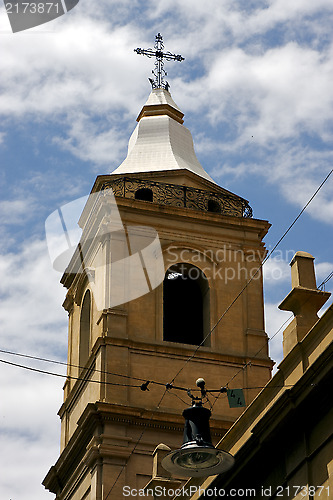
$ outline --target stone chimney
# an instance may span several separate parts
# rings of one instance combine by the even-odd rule
[[[308,253],[299,250],[294,256],[290,263],[291,269],[292,290],[280,304],[279,309],[293,312],[295,316],[283,333],[283,353],[285,358],[295,345],[303,339],[319,318],[317,314],[320,309],[329,298],[330,293],[317,290],[314,266],[314,257]]]

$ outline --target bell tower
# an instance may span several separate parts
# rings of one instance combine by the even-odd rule
[[[137,119],[138,123],[130,139],[127,156],[121,165],[110,174],[98,176],[79,222],[82,232],[81,240],[61,280],[68,291],[64,305],[69,317],[68,378],[64,387],[64,402],[59,411],[61,422],[61,454],[55,465],[51,467],[43,483],[60,500],[97,499],[102,500],[123,498],[123,486],[142,489],[151,478],[152,452],[161,441],[174,450],[182,443],[183,424],[182,411],[187,404],[186,393],[178,393],[167,384],[192,389],[196,379],[203,376],[207,387],[216,389],[229,383],[229,388],[244,388],[247,405],[270,378],[272,363],[269,357],[264,324],[262,277],[259,273],[225,314],[229,306],[258,268],[265,254],[263,239],[269,228],[268,221],[254,219],[248,201],[217,185],[204,170],[195,154],[191,134],[183,124],[183,115],[166,88],[153,88]],[[241,413],[241,408],[230,409],[226,398],[222,396],[215,400],[210,424],[213,443],[217,442]]]

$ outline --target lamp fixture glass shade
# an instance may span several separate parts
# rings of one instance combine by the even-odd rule
[[[162,461],[162,466],[168,471],[176,475],[183,477],[202,477],[219,474],[226,471],[232,467],[234,463],[234,458],[227,452],[214,448],[211,441],[209,426],[209,419],[212,413],[206,408],[202,407],[202,403],[195,403],[192,407],[184,410],[183,415],[185,419],[184,438],[184,442],[180,449],[168,454]]]
[[[229,453],[214,448],[200,447],[193,445],[193,448],[181,449],[167,455],[162,461],[162,465],[165,469],[174,474],[181,477],[205,477],[222,473],[230,469],[234,463],[234,459]]]

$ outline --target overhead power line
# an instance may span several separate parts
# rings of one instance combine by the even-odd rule
[[[77,368],[81,370],[87,367],[80,365],[78,365],[60,361],[61,360],[55,360],[27,354],[14,352],[8,350],[0,349],[0,353],[2,353],[16,356],[34,360],[45,362],[53,364],[56,364],[68,367]],[[99,370],[95,368],[94,371],[100,373],[107,375],[111,375],[130,379],[140,381],[145,383],[146,379],[123,374],[116,373],[103,370]],[[161,383],[162,386],[166,384]],[[65,377],[67,375],[62,375]]]
[[[269,338],[268,337],[268,342],[270,342],[282,329],[294,316],[292,313],[280,326],[276,332]],[[233,377],[227,382],[226,386],[234,380],[238,374],[251,364],[251,361],[250,361],[244,365],[241,369],[239,369],[237,373],[235,373]],[[331,278],[333,274],[333,270],[322,282],[318,287],[317,286],[318,290]],[[261,351],[265,348],[266,344],[264,343],[263,345],[252,358],[253,359],[257,357]],[[305,304],[310,301],[310,297],[303,303]]]
[[[148,385],[153,384],[163,386],[168,390],[193,391],[191,392],[200,391],[197,389],[190,389],[187,387],[182,387],[176,386],[172,383],[165,383],[160,381],[150,380],[129,375],[121,374],[82,366],[42,357],[0,349],[0,352],[6,354],[49,363],[78,368],[82,370],[86,369],[86,373],[99,373],[105,375],[109,375],[117,377],[122,377],[143,382],[141,385],[126,384],[122,384],[114,382],[101,381],[85,378],[87,377],[77,377],[48,371],[29,366],[3,360],[0,359],[0,362],[12,366],[43,374],[74,380],[81,380],[86,382],[101,383],[117,386],[139,388],[143,391],[149,390]],[[228,387],[231,382],[237,377],[237,375],[247,367],[251,365],[251,361],[249,361],[236,372],[233,376],[224,386]],[[271,337],[267,339],[269,343],[281,330],[284,326],[293,317],[292,313],[280,326],[277,330]],[[332,278],[333,274],[332,270],[317,288],[319,289]],[[266,345],[266,342],[251,359],[255,359]],[[243,389],[255,389],[262,388],[264,387],[243,387]]]
[[[333,276],[333,271],[332,271],[319,286],[318,288],[322,288],[325,289],[325,285]]]
[[[156,384],[160,386],[163,385],[167,392],[176,396],[173,391],[182,391],[186,392],[190,396],[190,392],[200,392],[200,389],[192,389],[173,385],[168,383],[164,384],[152,380],[140,385],[126,384],[122,384],[114,382],[100,380],[96,380],[82,376],[83,377],[76,377],[40,369],[33,367],[12,362],[6,360],[0,359],[0,363],[24,369],[29,371],[52,376],[74,380],[82,381],[87,383],[91,383],[90,382],[102,385],[108,385],[133,388],[137,388],[145,392],[147,390],[142,387],[146,387],[150,384]],[[230,382],[224,386],[217,389],[212,389],[205,391],[210,394],[214,393],[225,392],[227,387]],[[242,389],[261,389],[266,386],[254,386],[252,387],[242,387]],[[274,387],[293,387],[293,385],[284,385],[282,386],[271,386]],[[177,397],[184,402],[181,398],[177,395]],[[93,369],[90,373],[94,373]],[[88,368],[87,372],[91,371]]]
[[[7,365],[14,366],[34,372],[45,374],[52,376],[55,376],[61,378],[76,380],[80,380],[85,382],[89,382],[101,384],[102,383],[108,385],[119,386],[126,387],[141,388],[141,385],[126,384],[122,384],[114,382],[102,381],[92,379],[88,379],[85,377],[76,377],[72,376],[44,370],[29,366],[23,365],[5,360],[0,359],[0,362]],[[87,368],[87,372],[90,372],[89,368]],[[95,370],[91,370],[92,374]]]
[[[212,334],[220,322],[234,304],[252,281],[262,268],[264,264],[271,256],[278,246],[294,225],[318,193],[333,172],[333,168],[327,175],[303,208],[268,254],[249,281],[244,286],[224,312],[220,317],[201,343],[196,348],[193,354],[185,361],[184,365],[177,373],[169,384],[171,389],[173,385],[174,381],[184,368],[187,363],[193,359],[200,348]],[[13,352],[8,350],[0,349],[0,352],[7,354],[13,355],[36,360],[82,369],[86,367],[56,360],[20,353]],[[95,369],[96,372],[121,377],[128,378],[143,382],[147,380],[145,379],[122,374]],[[333,276],[333,271],[329,273],[329,274],[318,287],[319,288],[323,287]],[[34,369],[13,363],[6,362],[13,365],[18,366],[42,373],[49,373],[46,371]],[[284,325],[293,316],[291,315],[280,327],[277,331],[268,341],[272,340],[277,335]],[[50,372],[49,374],[66,378],[79,379],[79,378],[66,375],[56,374]],[[159,385],[167,385],[161,382],[153,381],[149,383],[153,383]],[[254,358],[258,355],[265,346],[265,345],[252,357]],[[246,365],[240,369],[240,371],[244,369]]]
[[[327,181],[333,171],[332,169],[301,211],[288,228],[284,233],[277,243],[258,269],[256,273],[246,284],[241,291],[235,298],[219,319],[210,332],[205,338],[201,344],[196,348],[193,355],[189,357],[182,367],[172,379],[171,384],[174,382],[177,377],[185,367],[195,356],[199,349],[204,343],[212,334],[215,329],[222,319],[230,309],[247,287],[253,279],[256,274],[261,270],[263,265],[268,259],[286,235],[291,229],[314,198],[322,187]],[[117,483],[125,467],[124,465],[114,482],[106,498],[107,499],[113,490]],[[130,459],[135,450],[143,436],[146,428],[146,425],[143,431],[130,454],[128,460]],[[164,397],[165,393],[164,393],[161,399],[161,401]]]
[[[172,384],[183,370],[187,364],[195,357],[199,349],[203,346],[213,333],[219,324],[232,307],[254,279],[261,270],[262,270],[263,266],[271,256],[278,246],[289,232],[321,189],[327,181],[333,172],[332,168],[325,178],[293,221],[285,231],[278,241],[271,250],[253,275],[246,283],[240,291],[235,297],[217,321],[210,331],[205,337],[202,342],[198,345],[191,356],[187,359],[182,367],[178,371],[171,381]]]
[[[128,458],[128,461],[136,449],[143,436],[148,425],[156,412],[169,389],[174,388],[173,383],[185,367],[196,355],[199,349],[214,332],[218,325],[238,299],[261,270],[263,266],[271,256],[278,246],[295,224],[329,178],[333,171],[333,168],[325,178],[311,197],[272,249],[268,254],[249,281],[244,286],[232,301],[200,344],[196,348],[194,352],[185,362],[182,368],[180,368],[169,384],[167,384],[158,404],[152,413],[150,419],[146,422],[141,434],[135,444]],[[15,366],[37,372],[60,377],[78,380],[88,381],[86,378],[82,378],[59,374],[21,365],[0,359],[0,362],[9,365]],[[117,483],[126,465],[125,463],[119,473],[106,497],[107,500]],[[133,387],[142,389],[142,385],[138,386],[127,384],[122,384],[103,381],[103,383],[118,386]],[[323,285],[332,277],[333,273],[332,273],[324,280]],[[272,336],[270,340],[280,331],[283,326],[283,324],[276,333]],[[33,358],[34,360],[39,358],[26,355],[21,356]],[[102,383],[102,382],[89,379],[90,382]],[[40,360],[51,362],[53,361],[40,358]],[[264,387],[253,387],[253,389],[261,389]],[[280,387],[293,387],[291,384],[290,386],[284,385]],[[162,385],[158,382],[147,382]],[[57,363],[66,365],[66,363],[60,362],[55,362]],[[117,374],[112,374],[116,376],[124,376]],[[256,355],[257,356],[262,349],[260,349]],[[14,354],[8,351],[7,354]],[[240,369],[243,370],[246,365]],[[141,381],[145,379],[136,379]],[[290,318],[283,323],[285,324]],[[235,375],[231,380],[235,379]],[[247,389],[251,388],[243,388]]]

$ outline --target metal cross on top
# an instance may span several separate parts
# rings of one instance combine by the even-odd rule
[[[169,89],[169,85],[167,81],[164,81],[164,76],[168,76],[164,68],[164,60],[172,60],[181,62],[185,59],[180,55],[176,55],[169,52],[163,52],[164,47],[162,35],[158,33],[155,38],[155,44],[154,46],[155,50],[151,49],[144,49],[138,48],[133,50],[138,54],[145,55],[149,57],[156,57],[155,66],[155,70],[151,70],[156,79],[148,78],[151,84],[153,89],[163,88],[167,90]]]

